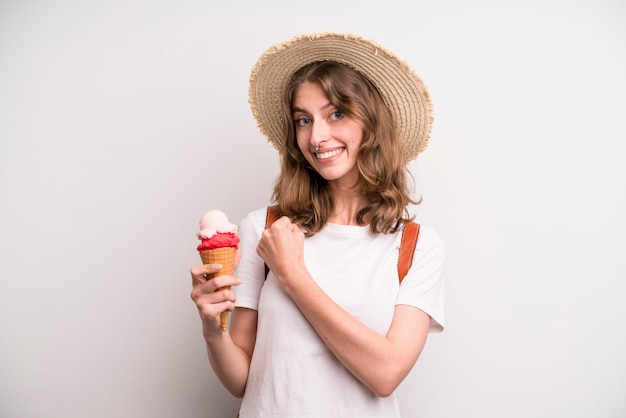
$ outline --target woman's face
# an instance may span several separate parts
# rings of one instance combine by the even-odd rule
[[[358,170],[356,166],[357,157],[363,136],[363,129],[356,121],[346,116],[330,103],[323,89],[317,83],[305,82],[298,87],[295,91],[292,108],[297,142],[302,153],[311,166],[327,181],[341,183],[350,188],[356,184],[358,177]],[[314,149],[319,145],[319,150]]]

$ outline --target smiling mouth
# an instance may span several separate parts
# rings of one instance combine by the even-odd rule
[[[338,155],[344,151],[344,148],[339,148],[337,149],[336,149],[324,152],[318,153],[315,154],[318,160],[324,160],[335,156]]]

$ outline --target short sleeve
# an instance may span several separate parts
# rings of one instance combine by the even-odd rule
[[[241,251],[241,258],[235,274],[243,283],[233,288],[237,296],[235,307],[243,307],[258,310],[258,306],[260,294],[265,278],[265,266],[264,262],[257,254],[256,249],[265,225],[266,208],[251,212],[243,219],[239,225],[238,234],[240,238],[239,247]]]
[[[418,308],[426,313],[431,317],[430,332],[442,332],[445,326],[444,309],[444,293],[443,270],[446,252],[444,243],[440,237],[432,228],[422,225],[420,231],[411,268],[402,282],[395,305],[401,304],[413,306]]]

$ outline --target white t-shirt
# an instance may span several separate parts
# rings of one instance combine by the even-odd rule
[[[391,418],[400,416],[395,395],[383,398],[377,396],[351,374],[329,350],[293,302],[282,289],[272,273],[265,280],[264,261],[256,254],[256,247],[265,226],[266,208],[249,213],[239,226],[240,245],[242,256],[236,274],[244,282],[235,289],[237,296],[236,306],[258,310],[258,323],[257,336],[245,393],[240,410],[240,418],[261,417],[310,417],[314,418],[353,417]],[[443,243],[435,230],[422,225],[411,268],[400,286],[397,272],[398,250],[402,232],[394,234],[372,234],[368,227],[327,224],[323,230],[304,240],[304,255],[306,267],[318,284],[330,297],[358,320],[382,335],[386,334],[391,324],[395,305],[404,304],[417,307],[431,316],[430,332],[438,332],[444,329],[444,291],[441,277],[445,252]]]

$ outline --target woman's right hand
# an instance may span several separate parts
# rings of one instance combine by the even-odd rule
[[[218,264],[206,264],[191,267],[190,271],[192,280],[192,286],[191,297],[196,305],[202,321],[204,335],[207,336],[217,332],[221,333],[220,320],[220,314],[225,311],[233,311],[236,294],[230,289],[217,290],[226,286],[235,286],[242,283],[237,277],[230,275],[218,276],[208,280],[209,275],[217,272],[223,267]],[[236,265],[239,257],[236,257],[235,264]]]

